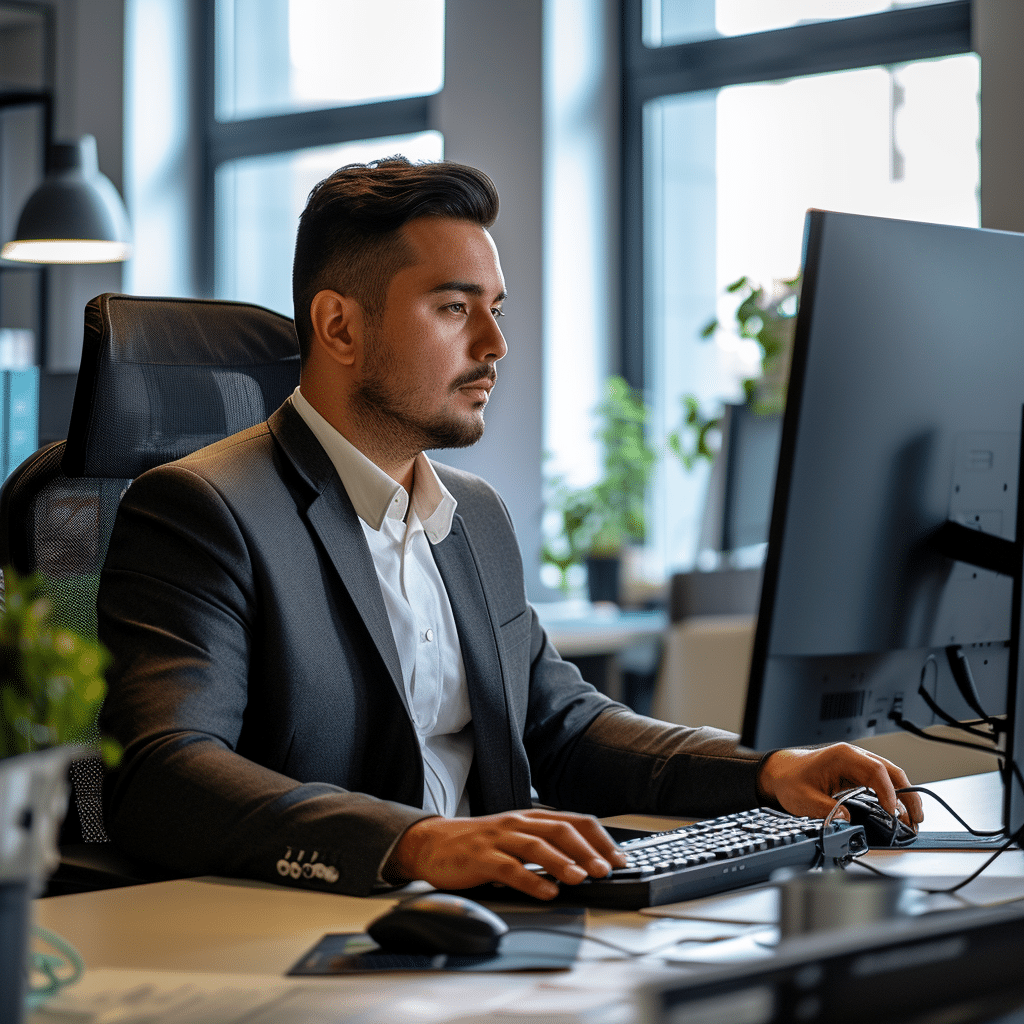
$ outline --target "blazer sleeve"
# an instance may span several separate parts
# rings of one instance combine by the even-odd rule
[[[180,466],[166,466],[138,478],[122,500],[101,580],[98,602],[99,635],[113,655],[100,727],[124,746],[123,761],[105,785],[106,827],[114,841],[131,855],[188,874],[216,873],[363,895],[381,884],[379,871],[395,842],[409,825],[427,815],[420,809],[315,781],[299,782],[252,760],[238,749],[246,719],[251,650],[255,633],[268,628],[260,615],[247,543],[229,507],[208,480]]]
[[[644,813],[706,817],[758,806],[757,771],[766,754],[741,749],[738,735],[714,728],[673,725],[642,716],[600,694],[582,680],[576,668],[561,660],[533,614],[530,693],[530,723],[525,736],[533,777],[541,800],[554,806],[604,816],[626,813]]]

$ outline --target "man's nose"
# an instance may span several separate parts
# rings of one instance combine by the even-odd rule
[[[481,324],[473,343],[473,357],[480,362],[495,362],[504,357],[507,352],[507,346],[497,319],[488,311],[485,320],[481,317]]]

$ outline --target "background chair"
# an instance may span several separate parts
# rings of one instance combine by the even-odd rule
[[[268,418],[299,383],[299,353],[292,320],[262,307],[237,302],[139,297],[107,293],[94,298],[86,307],[83,353],[67,439],[41,448],[13,472],[0,491],[0,565],[10,565],[20,573],[43,573],[58,621],[90,637],[96,637],[96,599],[99,577],[120,499],[133,479],[148,469],[179,457]],[[156,873],[117,854],[103,827],[101,797],[102,767],[97,757],[72,765],[73,798],[61,837],[62,862],[49,892],[65,892],[152,880]]]

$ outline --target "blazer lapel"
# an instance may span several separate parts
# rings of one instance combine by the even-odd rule
[[[404,691],[400,661],[376,570],[357,515],[329,457],[288,399],[268,420],[268,426],[284,452],[300,474],[317,493],[306,510],[308,522],[320,540],[382,658],[400,697]]]
[[[466,674],[476,742],[475,760],[484,802],[484,807],[474,809],[474,813],[488,813],[529,805],[530,796],[528,768],[513,739],[512,724],[493,620],[489,612],[487,597],[462,519],[456,514],[448,538],[431,548],[455,616]]]

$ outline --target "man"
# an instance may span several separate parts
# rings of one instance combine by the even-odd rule
[[[506,289],[489,227],[498,215],[498,196],[486,174],[455,164],[412,165],[400,158],[342,168],[313,190],[299,224],[293,282],[302,365],[300,388],[265,423],[137,479],[122,501],[98,596],[101,637],[114,654],[102,724],[125,748],[122,765],[107,790],[108,830],[126,851],[178,870],[248,876],[359,894],[418,878],[451,889],[495,880],[547,899],[556,886],[523,866],[536,862],[565,884],[605,874],[624,858],[591,815],[639,811],[702,815],[773,802],[797,813],[822,815],[833,805],[828,795],[849,782],[870,785],[891,810],[906,779],[895,765],[846,746],[758,755],[739,750],[732,734],[656,723],[606,699],[557,657],[525,599],[522,568],[511,524],[499,496],[479,478],[432,463],[423,450],[472,444],[484,431],[484,411],[506,346],[499,325]],[[903,813],[919,820],[921,803],[911,794]],[[567,811],[532,809],[531,786],[544,803]]]

